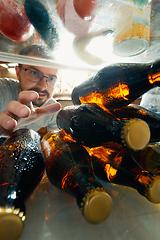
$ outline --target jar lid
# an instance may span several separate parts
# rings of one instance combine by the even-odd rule
[[[142,37],[132,37],[130,38],[126,38],[120,41],[114,46],[113,51],[116,55],[123,57],[129,57],[138,55],[142,53],[148,49],[149,45],[149,41],[146,39]]]
[[[150,129],[147,123],[144,121],[140,119],[131,119],[124,125],[122,133],[122,138],[127,146],[132,149],[135,150],[139,150],[145,147],[148,143],[150,139]]]
[[[24,223],[25,217],[22,211],[21,213],[19,209],[10,208],[6,208],[0,207],[0,239],[3,240],[16,240],[20,237],[23,230]]]
[[[89,193],[87,193],[83,200],[82,214],[83,214],[86,220],[91,223],[96,224],[101,222],[105,220],[109,215],[112,209],[112,199],[110,195],[104,190],[96,189],[94,190],[93,190]]]

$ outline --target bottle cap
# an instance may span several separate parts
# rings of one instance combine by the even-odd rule
[[[155,179],[154,179],[149,186],[147,197],[149,201],[153,202],[151,203],[156,203],[156,204],[160,203],[160,177],[159,177]]]
[[[18,240],[23,230],[23,228],[25,217],[23,213],[22,211],[21,213],[19,209],[10,208],[6,208],[0,207],[0,239],[3,240]]]
[[[145,147],[148,143],[150,139],[150,129],[148,125],[145,121],[138,119],[130,119],[125,125],[123,129],[123,134],[122,134],[125,142],[128,147],[134,150],[139,150]]]
[[[95,190],[90,191],[92,192],[85,194],[87,195],[83,198],[82,209],[82,213],[87,221],[91,223],[95,224],[99,223],[103,221],[107,218],[110,213],[112,209],[112,199],[108,193],[104,189],[100,190],[101,189],[97,189]]]

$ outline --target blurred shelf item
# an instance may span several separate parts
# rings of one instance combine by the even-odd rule
[[[34,8],[31,8],[32,2],[31,0],[16,0],[15,2],[26,9],[26,13],[33,26],[33,31],[30,37],[25,41],[21,42],[7,38],[3,33],[0,33],[0,61],[25,63],[32,65],[53,67],[67,69],[86,70],[90,72],[94,72],[107,65],[118,62],[149,62],[157,60],[159,58],[160,46],[160,23],[160,19],[159,15],[160,9],[160,1],[156,0],[149,1],[121,0],[104,0],[91,3],[91,1],[63,0],[38,0],[34,1]],[[149,45],[146,50],[137,52],[137,55],[133,56],[135,54],[120,56],[115,54],[114,49],[114,43],[117,32],[116,27],[116,19],[119,24],[119,32],[123,25],[128,13],[123,13],[124,21],[118,20],[117,10],[124,5],[132,9],[132,6],[137,9],[134,13],[134,18],[132,22],[134,29],[134,38],[138,35],[140,40],[146,36]],[[24,47],[33,44],[37,44],[48,45],[52,49],[55,61],[40,59],[33,57],[20,56],[19,51]],[[70,21],[69,26],[78,30],[76,21],[82,21],[82,26],[89,24],[86,31],[81,34],[79,34],[68,29],[68,21]],[[52,44],[47,39],[45,33],[49,36],[51,36]],[[130,46],[129,44],[130,53],[133,49],[133,45],[130,40]],[[150,27],[145,19],[150,19]],[[74,14],[77,14],[78,18],[75,21]],[[59,12],[59,5],[61,5],[61,15]],[[42,16],[38,11],[44,14],[44,22]],[[142,24],[140,18],[144,19],[144,24]],[[112,33],[107,35],[106,29]],[[44,28],[49,30],[44,31],[40,31]],[[147,29],[144,33],[142,28]],[[6,0],[2,0],[1,3],[6,2]],[[96,6],[92,8],[92,4]],[[92,15],[92,11],[93,9],[93,18]]]

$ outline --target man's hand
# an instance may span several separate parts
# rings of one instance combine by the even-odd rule
[[[27,125],[36,121],[42,117],[46,115],[52,114],[58,111],[61,107],[60,103],[55,103],[41,108],[37,107],[35,108],[32,103],[33,101],[37,100],[39,96],[37,92],[33,91],[21,91],[19,95],[19,101],[13,101],[9,102],[7,106],[7,110],[1,113],[0,114],[0,136],[1,134],[8,135],[12,133],[12,132],[22,126]]]

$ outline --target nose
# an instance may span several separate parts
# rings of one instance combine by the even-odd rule
[[[40,89],[41,87],[41,90],[43,90],[47,88],[47,79],[44,75],[41,80],[42,81],[39,81],[37,85]]]

